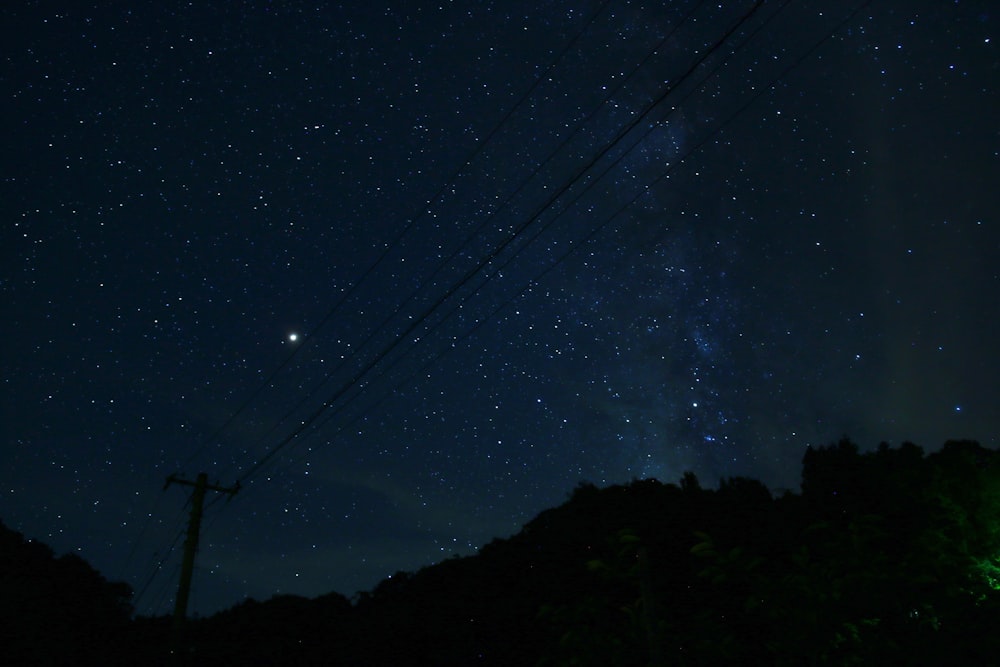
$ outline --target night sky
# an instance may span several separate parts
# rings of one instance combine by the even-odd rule
[[[605,485],[651,476],[670,483],[691,469],[707,487],[728,476],[753,476],[775,489],[797,489],[804,449],[849,436],[865,448],[910,440],[931,451],[953,437],[1000,447],[1000,317],[1000,70],[994,1],[915,0],[751,2],[381,2],[377,3],[5,3],[0,10],[4,141],[0,270],[0,521],[135,587],[140,613],[170,613],[191,488],[163,485],[170,473],[243,488],[232,500],[210,491],[190,610],[205,615],[252,597],[366,590],[397,570],[412,570],[512,534],[541,510],[560,504],[582,480]]]

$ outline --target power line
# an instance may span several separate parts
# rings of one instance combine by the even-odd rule
[[[131,548],[127,556],[122,569],[126,571],[128,570],[133,558],[137,552],[139,545],[145,534],[158,512],[159,505],[163,499],[164,493],[161,491],[156,497],[152,509],[147,514],[146,520],[143,522],[139,532],[133,540]]]
[[[152,615],[157,615],[158,610],[162,609],[169,598],[170,592],[172,588],[172,581],[180,574],[181,566],[178,562],[171,570],[171,575],[162,581],[156,597],[156,601],[150,607],[153,613]]]
[[[604,0],[584,23],[580,30],[566,43],[544,71],[506,112],[483,139],[479,141],[465,160],[433,195],[386,246],[376,259],[342,295],[315,328],[314,332],[322,329],[334,316],[354,293],[375,271],[384,261],[388,255],[429,211],[434,204],[441,200],[450,187],[481,153],[513,115],[530,97],[545,78],[577,43],[609,5],[611,0]],[[182,464],[182,469],[191,465],[253,402],[312,340],[310,335],[289,354],[214,432],[204,440]],[[276,423],[275,428],[298,409],[303,403],[299,403]],[[405,302],[394,311],[393,316],[404,306]]]
[[[512,254],[502,263],[495,266],[475,289],[465,295],[457,305],[421,335],[420,339],[425,339],[445,323],[488,284],[494,276],[499,274],[558,219],[569,210],[627,156],[631,151],[648,137],[665,119],[657,124],[651,124],[632,144],[607,166],[555,215],[539,228]],[[752,31],[741,44],[711,69],[674,107],[668,114],[668,118],[679,105],[696,92],[725,65],[736,52],[744,47],[792,1],[786,1],[765,21]],[[522,295],[543,276],[560,263],[581,244],[590,240],[614,218],[636,201],[636,196],[613,216],[599,225],[579,243],[570,245],[570,249],[553,264],[529,282],[524,289],[499,307],[473,327],[473,331],[511,302]],[[360,396],[359,391],[332,410],[316,427],[317,430],[346,408]],[[405,351],[381,370],[373,382],[377,381],[390,372],[405,356]],[[450,347],[444,350],[422,366],[413,374],[406,376],[407,382],[415,374],[421,372],[442,357]],[[338,434],[363,416],[363,411],[334,434]],[[405,381],[394,386],[389,393],[396,391]],[[464,339],[472,332],[452,341],[452,346],[460,339]],[[380,403],[386,398],[387,394],[375,403]],[[416,345],[416,341],[410,346],[411,351]],[[691,71],[697,68],[697,62]],[[686,156],[675,163],[683,161]]]
[[[489,214],[480,223],[451,254],[443,258],[429,275],[375,327],[369,333],[364,340],[347,355],[322,380],[279,419],[257,442],[262,442],[283,423],[294,414],[349,361],[359,354],[380,333],[386,330],[389,324],[407,304],[414,300],[419,293],[478,236],[483,229],[539,174],[542,168],[551,162],[594,117],[635,75],[663,47],[682,25],[686,23],[706,1],[700,0],[659,41],[631,71],[617,83],[577,126],[507,197],[504,201]],[[503,124],[534,90],[542,76],[500,123]],[[584,32],[580,32],[556,59],[557,63]],[[489,140],[500,126],[486,139]],[[553,70],[551,65],[546,73]],[[599,11],[590,20],[595,19]]]
[[[137,609],[141,601],[158,574],[162,571],[162,567],[172,553],[177,544],[186,533],[186,529],[182,528],[176,534],[174,538],[163,552],[162,557],[155,564],[139,590],[133,598],[133,607]],[[155,560],[157,553],[154,553],[153,560]]]
[[[415,298],[430,281],[479,235],[482,230],[524,190],[529,183],[579,134],[596,115],[663,47],[682,25],[686,23],[704,4],[704,0],[699,0],[659,41],[603,98],[543,161],[539,162],[528,176],[489,214],[480,223],[452,253],[441,260],[429,276],[423,279],[408,297],[402,302],[376,327],[370,332],[367,338],[314,388],[278,421],[259,441],[264,439],[311,398],[313,394],[341,368],[345,362],[358,354],[401,310],[404,306]],[[358,397],[356,393],[325,419],[323,425]],[[458,308],[479,291],[492,275],[472,293],[464,297]],[[399,359],[377,375],[376,381],[394,367]],[[538,236],[540,231],[525,243],[521,250]],[[425,335],[440,326],[435,324]],[[543,227],[543,231],[550,225],[551,221]],[[508,260],[500,268],[507,266]]]
[[[473,335],[488,321],[513,302],[521,297],[572,254],[595,238],[606,226],[648,193],[652,187],[663,181],[681,164],[698,151],[710,140],[721,132],[761,97],[772,90],[783,79],[848,23],[872,1],[866,0],[785,68],[732,113],[710,133],[643,187],[630,199],[578,241],[571,244],[565,252],[533,278],[528,283],[520,292],[500,304],[487,315],[476,322],[473,327],[461,335],[452,339],[451,343],[393,386],[374,403],[368,406],[338,428],[333,437],[345,430],[376,408],[390,396],[414,377],[425,371],[439,360],[459,343]],[[748,36],[743,45],[751,42],[755,35],[789,4],[791,0],[786,1],[763,23]],[[708,79],[728,61],[728,57],[714,68],[684,99],[703,88]],[[467,299],[463,301],[423,335],[428,335],[461,308]],[[626,155],[628,150],[598,176],[594,183],[598,181]],[[375,380],[379,379],[389,372],[403,357],[397,357]],[[473,296],[491,277],[504,268],[505,264],[498,267],[469,297]],[[361,394],[355,394],[335,412],[340,412]],[[639,144],[654,128],[650,128],[629,150]],[[317,428],[328,422],[335,414],[325,419]],[[579,195],[563,212],[580,199]],[[525,244],[537,238],[537,234]]]
[[[562,185],[558,188],[534,214],[515,228],[504,240],[452,285],[387,345],[284,438],[237,479],[241,484],[245,482],[304,431],[348,391],[355,386],[376,366],[430,317],[444,303],[463,287],[477,274],[495,259],[536,220],[642,121],[676,88],[676,84],[670,85],[638,114]],[[752,7],[745,13],[679,77],[678,83],[682,83],[687,78],[735,32],[758,11],[764,0],[756,0]]]

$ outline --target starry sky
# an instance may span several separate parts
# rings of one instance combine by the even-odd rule
[[[986,0],[662,2],[622,1],[306,3],[289,2],[5,3],[0,12],[4,141],[0,241],[0,520],[62,553],[78,552],[110,579],[130,582],[141,614],[170,613],[191,488],[163,483],[171,473],[243,489],[233,498],[209,490],[190,612],[207,615],[251,596],[365,591],[397,570],[412,570],[512,534],[540,511],[561,503],[581,480],[603,485],[650,477],[673,482],[689,469],[710,487],[726,476],[753,476],[775,489],[797,489],[803,450],[849,436],[864,447],[911,440],[931,451],[952,437],[1000,447],[1000,359],[995,342],[1000,301],[1000,72],[994,3]]]

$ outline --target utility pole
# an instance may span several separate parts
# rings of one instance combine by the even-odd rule
[[[164,490],[172,483],[190,486],[194,488],[191,498],[191,508],[187,534],[184,544],[184,553],[173,618],[173,629],[176,636],[185,619],[198,542],[203,509],[204,498],[207,490],[234,495],[240,490],[239,481],[231,488],[208,484],[206,473],[201,472],[194,482],[171,475],[167,478]]]

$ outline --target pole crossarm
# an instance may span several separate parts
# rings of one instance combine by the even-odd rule
[[[204,489],[234,495],[240,491],[242,487],[238,480],[232,487],[224,487],[207,483],[207,476]],[[199,480],[193,481],[187,480],[180,477],[175,474],[171,474],[166,480],[164,487],[164,491],[172,484],[176,484],[197,487],[199,483]],[[199,475],[200,478],[204,473]]]

